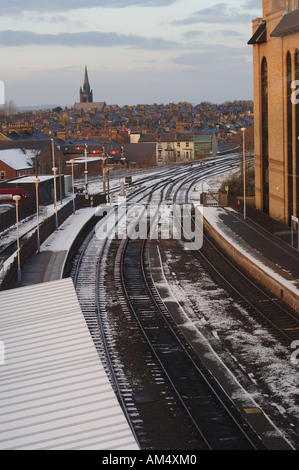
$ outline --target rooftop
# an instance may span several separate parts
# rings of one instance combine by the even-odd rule
[[[1,390],[1,400],[0,407],[1,417],[0,436],[0,450],[139,450],[100,361],[78,302],[71,278],[56,281],[0,292],[1,311],[0,316],[1,338],[5,347],[5,363],[0,366]]]

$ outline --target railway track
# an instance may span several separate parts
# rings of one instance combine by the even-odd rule
[[[178,418],[173,415],[174,397],[170,398],[172,393],[165,381],[163,373],[153,359],[151,353],[147,351],[144,339],[136,327],[136,321],[131,318],[131,313],[121,290],[120,277],[118,268],[120,261],[119,248],[123,241],[99,240],[94,230],[84,244],[76,266],[72,274],[80,304],[99,355],[103,363],[120,403],[136,437],[137,442],[140,442],[143,448],[157,447],[165,442],[166,447],[174,443],[176,449],[182,442],[169,437],[169,429],[178,428]],[[186,419],[181,412],[176,411],[181,428],[179,434],[184,429],[189,440],[192,445],[188,448],[198,448],[201,444]],[[152,413],[151,397],[153,397],[163,419],[163,424],[159,425],[159,432],[155,429],[149,438],[148,421],[152,421]],[[139,356],[142,358],[140,366],[134,349],[133,355],[127,353],[131,343],[142,350]],[[106,307],[114,295],[117,295],[117,307],[115,313],[111,318],[111,308]],[[134,382],[126,377],[126,369],[138,371],[139,373]],[[144,377],[147,393],[144,393],[144,382],[140,390],[135,384],[140,374]],[[117,337],[124,334],[127,341],[122,353],[123,344],[116,345]],[[161,386],[168,397],[168,405],[161,395]],[[112,269],[107,269],[110,256],[114,257]],[[125,364],[120,356],[126,356]],[[152,200],[153,195],[151,191],[149,196]],[[121,315],[118,314],[121,307]]]
[[[223,400],[209,382],[200,368],[193,360],[175,329],[170,315],[155,289],[150,277],[148,264],[145,260],[146,250],[146,242],[127,240],[122,255],[122,283],[129,307],[134,313],[137,322],[160,365],[193,423],[208,449],[218,450],[225,449],[243,450],[254,449],[255,445],[245,433],[242,427],[233,416]]]
[[[152,282],[147,257],[146,241],[128,239],[124,240],[99,240],[94,232],[82,248],[74,276],[76,288],[81,307],[101,358],[129,422],[143,448],[168,448],[170,442],[176,441],[175,432],[169,437],[169,429],[188,429],[188,448],[229,449],[254,449],[261,445],[246,435],[244,424],[239,422],[226,399],[208,379],[209,375],[197,361],[188,345],[180,335]],[[211,168],[199,168],[196,172],[159,179],[154,178],[146,188],[138,188],[130,194],[133,209],[135,203],[141,202],[145,206],[150,203],[159,204],[166,201],[188,201],[188,194],[194,184],[215,170]],[[153,412],[158,414],[161,433],[157,433],[157,426],[150,433],[147,426],[151,426]],[[161,400],[161,389],[165,391]],[[184,442],[180,435],[179,442]],[[179,423],[175,417],[179,416]]]
[[[194,254],[200,261],[218,284],[225,288],[227,292],[235,298],[253,316],[269,328],[284,344],[289,345],[294,341],[299,339],[299,320],[298,315],[287,306],[282,304],[280,300],[264,290],[234,262],[213,243],[206,234],[204,237],[204,246],[200,253]]]
[[[215,282],[221,286],[245,307],[257,320],[261,321],[276,334],[278,338],[288,345],[294,341],[299,339],[299,319],[298,314],[273,295],[264,289],[233,260],[217,246],[208,233],[204,230],[203,235],[203,245],[201,249],[196,249],[191,252],[212,276]],[[190,184],[185,193],[185,203],[189,203]],[[190,212],[190,218],[196,223],[194,217]],[[173,197],[176,201],[177,192]]]

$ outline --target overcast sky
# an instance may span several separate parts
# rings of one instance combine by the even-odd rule
[[[95,101],[104,101],[108,104],[129,105],[188,101],[195,104],[205,100],[217,103],[237,99],[252,99],[252,49],[247,44],[252,32],[251,20],[261,15],[262,0],[230,0],[226,2],[203,0],[84,0],[8,0],[1,0],[0,35],[0,55],[1,59],[0,80],[4,81],[6,90],[6,100],[13,100],[18,106],[52,104],[72,105],[79,100],[79,89],[83,82],[85,65],[87,65]]]

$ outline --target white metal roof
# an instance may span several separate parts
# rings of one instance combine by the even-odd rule
[[[0,341],[2,356],[0,363],[1,398],[0,405],[0,449],[29,450],[72,450],[139,450],[134,437],[116,398],[97,353],[79,305],[71,278],[0,292]]]

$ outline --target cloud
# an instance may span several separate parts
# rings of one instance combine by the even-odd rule
[[[147,7],[165,7],[174,4],[178,0],[85,0],[83,3],[82,0],[52,0],[47,1],[25,0],[10,0],[1,4],[1,15],[19,14],[22,12],[30,11],[41,12],[66,11],[81,9],[102,7],[103,8],[124,8],[132,6]]]
[[[199,37],[202,37],[203,35],[203,31],[194,30],[192,31],[188,31],[183,34],[186,39],[195,39]]]
[[[39,34],[29,31],[20,30],[18,31],[7,30],[5,31],[0,31],[0,46],[7,47],[16,47],[36,45],[41,46],[57,46],[78,47],[82,46],[86,47],[115,47],[120,46],[148,50],[165,50],[181,48],[180,44],[174,41],[167,40],[157,37],[148,38],[138,35],[126,35],[113,32],[104,32],[94,31],[74,33],[44,34]]]
[[[261,10],[262,6],[262,4],[261,0],[247,0],[245,4],[244,3],[243,8],[253,10]]]
[[[208,8],[197,11],[191,16],[187,18],[182,19],[173,21],[172,24],[176,26],[189,25],[201,23],[218,24],[246,24],[250,23],[252,19],[252,14],[242,13],[232,8],[231,8],[225,3],[220,3]]]
[[[223,35],[229,37],[244,37],[244,34],[240,32],[232,30],[220,30],[219,32]]]
[[[194,52],[181,54],[181,55],[170,60],[177,65],[187,66],[196,69],[200,69],[207,68],[207,70],[222,71],[228,68],[236,67],[239,73],[244,63],[248,63],[249,52],[247,47],[238,48],[234,47],[214,45],[205,45],[204,49]]]

